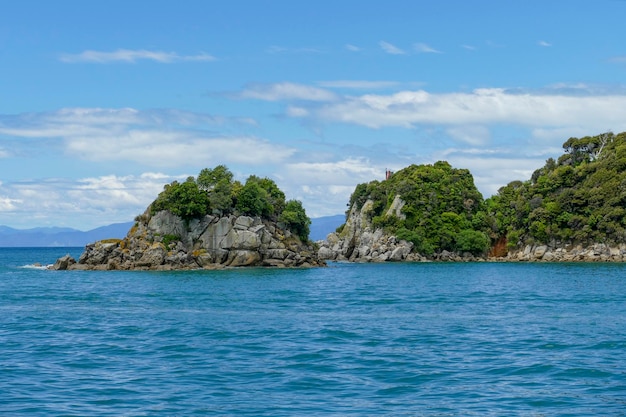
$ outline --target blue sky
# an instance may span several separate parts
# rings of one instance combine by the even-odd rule
[[[167,183],[195,175],[203,168],[225,163],[242,182],[251,174],[273,178],[289,198],[301,199],[310,217],[341,214],[356,184],[384,178],[385,168],[397,170],[409,165],[448,160],[454,167],[470,169],[481,192],[486,198],[514,179],[525,180],[550,157],[560,156],[562,143],[570,137],[626,131],[626,0],[517,1],[285,1],[39,1],[3,2],[0,30],[0,224],[16,227],[67,226],[85,230],[111,223],[129,221],[142,212]]]

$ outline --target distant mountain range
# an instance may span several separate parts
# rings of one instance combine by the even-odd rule
[[[81,231],[73,228],[43,227],[28,229],[16,229],[5,226],[0,226],[0,247],[81,247],[96,241],[111,238],[124,238],[134,222],[112,224],[87,231]],[[337,215],[311,219],[312,223],[310,227],[310,239],[314,241],[325,239],[328,233],[332,232],[345,221],[345,215]]]

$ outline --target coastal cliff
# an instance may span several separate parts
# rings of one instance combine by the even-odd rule
[[[249,266],[278,267],[309,267],[326,265],[318,257],[308,237],[310,220],[306,215],[300,202],[296,200],[285,201],[284,195],[272,180],[250,176],[244,185],[232,180],[232,175],[224,165],[211,170],[204,169],[197,178],[190,177],[183,183],[174,182],[165,186],[164,190],[142,215],[138,216],[125,238],[103,240],[87,245],[83,253],[77,261],[68,256],[59,259],[51,268],[58,270],[94,269],[99,270],[153,270],[208,269]]]

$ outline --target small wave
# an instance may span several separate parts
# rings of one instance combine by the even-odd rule
[[[21,266],[18,268],[27,269],[32,269],[45,270],[49,269],[52,265],[53,264],[47,265],[43,265],[39,263],[35,263],[33,264],[29,264]]]

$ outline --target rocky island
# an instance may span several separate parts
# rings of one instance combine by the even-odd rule
[[[50,268],[58,270],[151,270],[210,269],[249,266],[284,267],[309,267],[326,265],[317,256],[312,243],[308,239],[310,220],[300,202],[296,200],[285,201],[285,195],[271,179],[250,176],[244,184],[233,180],[233,174],[221,164],[213,169],[203,169],[197,178],[189,177],[185,182],[168,184],[154,202],[139,216],[125,238],[99,241],[87,246],[78,261],[67,256],[61,258]]]
[[[362,262],[409,261],[583,261],[626,261],[626,133],[615,134],[608,132],[600,135],[568,139],[563,145],[564,153],[556,160],[551,158],[526,181],[514,181],[501,188],[497,194],[485,200],[475,187],[471,173],[467,170],[453,168],[444,160],[431,165],[413,165],[394,173],[388,172],[385,180],[359,184],[351,196],[345,224],[321,243],[318,254],[321,259]]]

